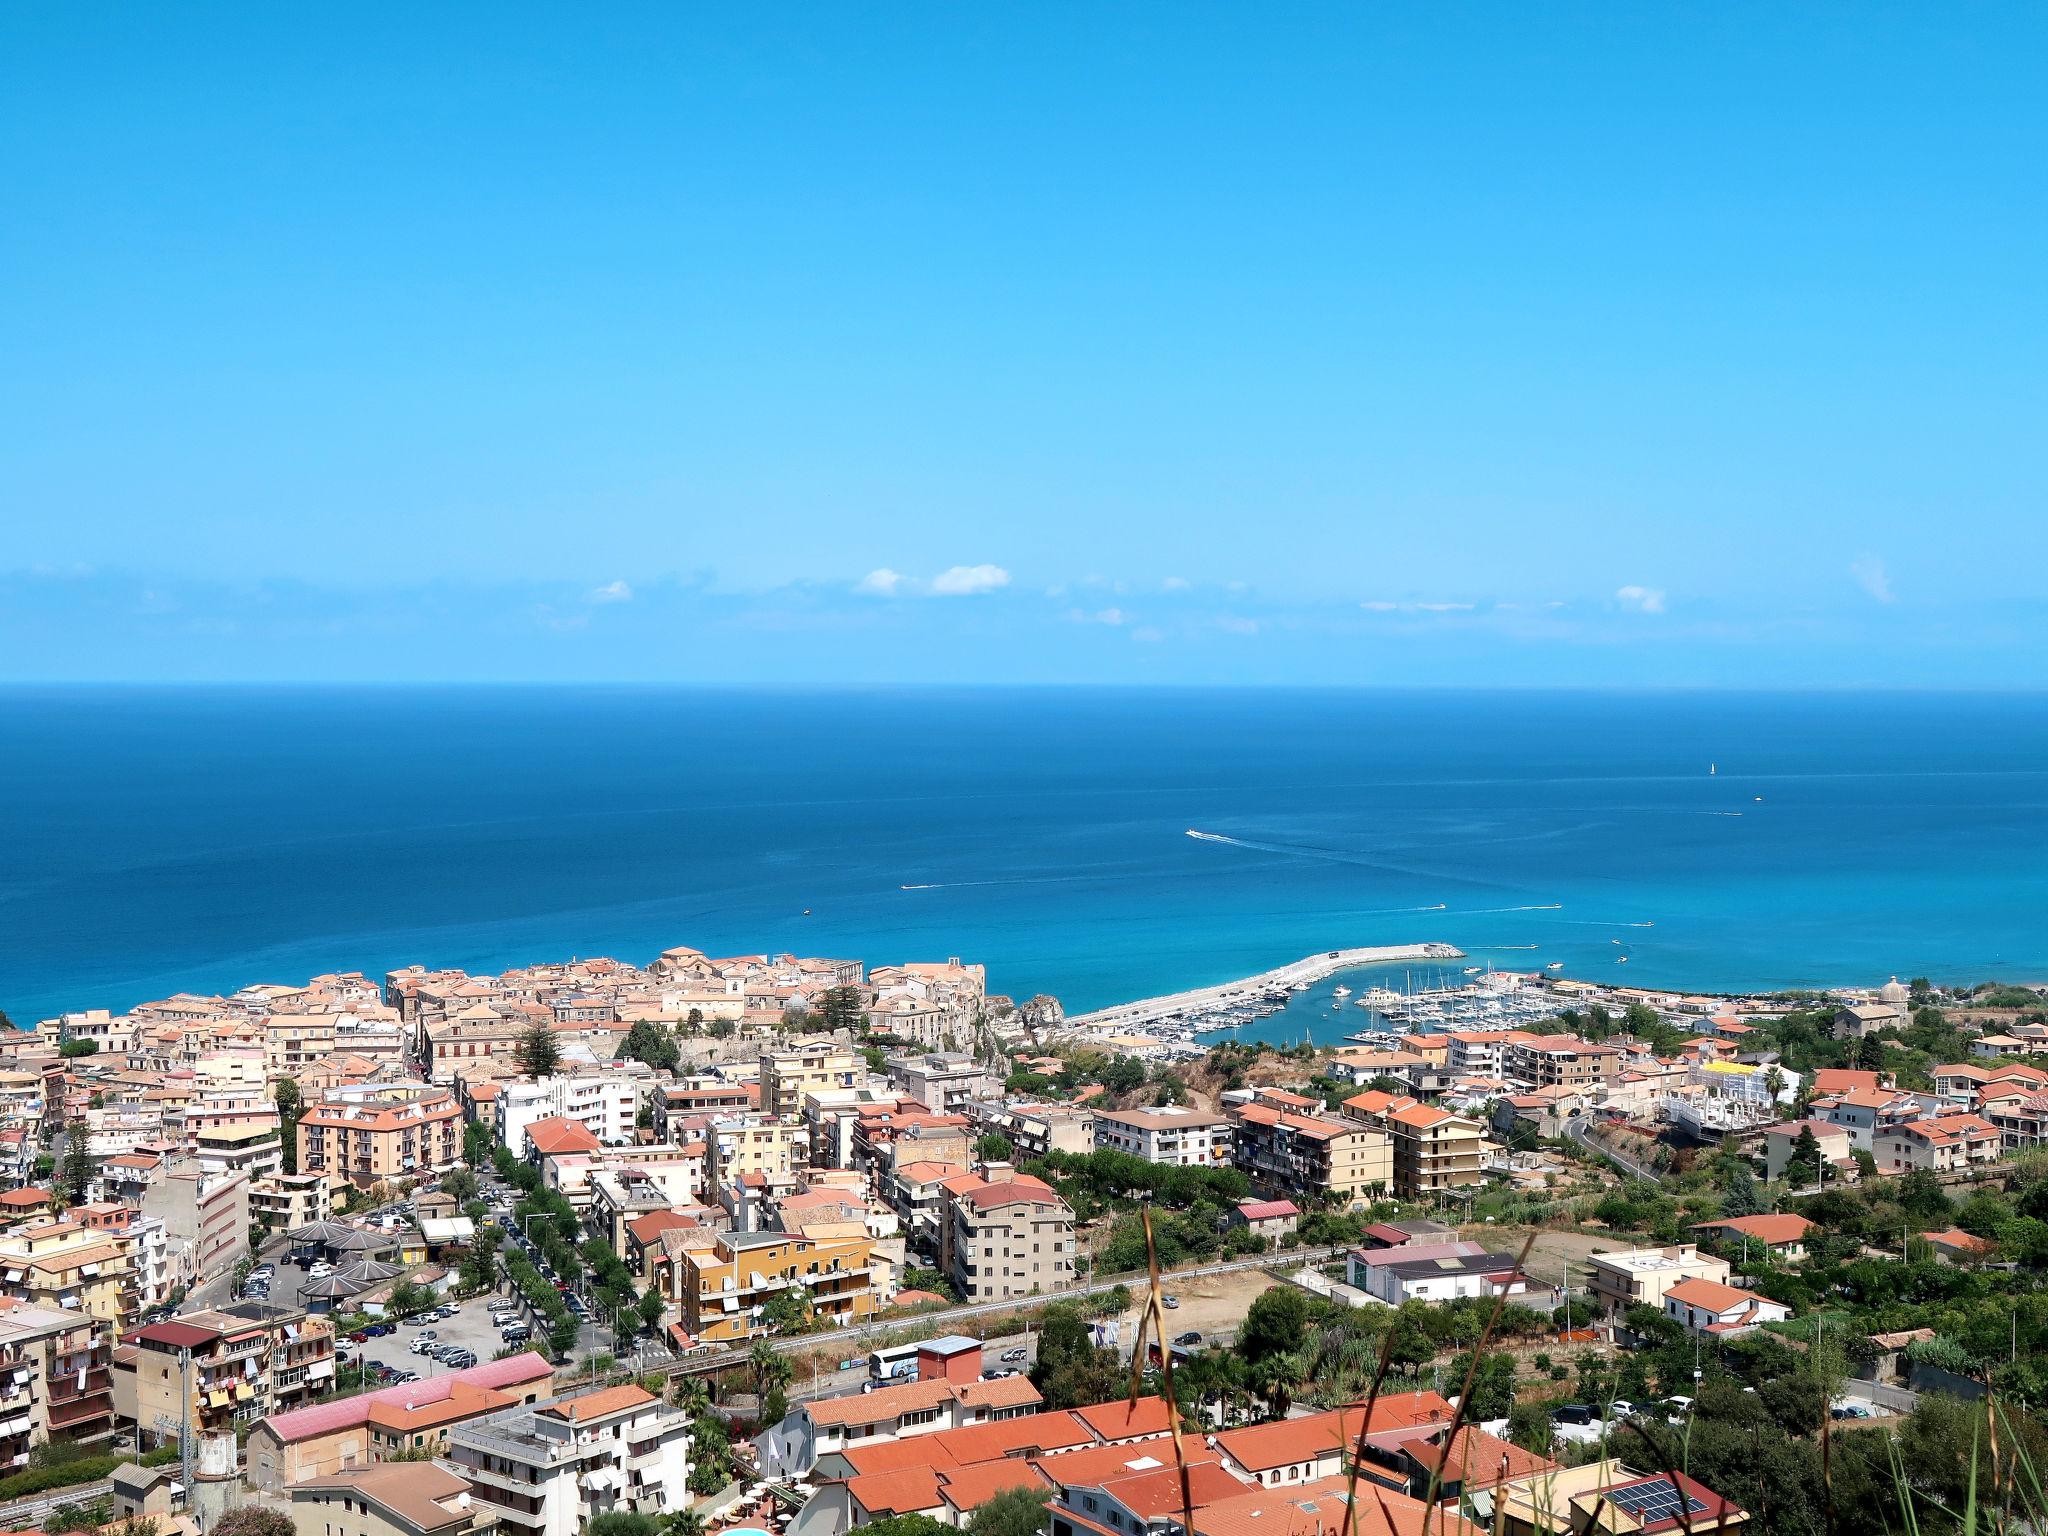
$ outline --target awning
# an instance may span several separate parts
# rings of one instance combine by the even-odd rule
[[[206,1394],[206,1400],[209,1405],[217,1407],[224,1406],[229,1402],[229,1395],[224,1391],[211,1391]]]

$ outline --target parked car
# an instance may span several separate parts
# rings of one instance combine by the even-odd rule
[[[396,1330],[396,1324],[379,1322],[369,1325],[364,1331],[371,1337],[381,1337],[393,1334]]]
[[[409,1353],[416,1355],[427,1355],[432,1354],[436,1347],[434,1341],[422,1339],[415,1339],[408,1345]]]
[[[1203,1335],[1198,1331],[1191,1330],[1175,1336],[1173,1343],[1179,1346],[1199,1346],[1203,1340]]]
[[[1830,1418],[1837,1421],[1846,1420],[1856,1420],[1874,1417],[1872,1410],[1860,1404],[1852,1403],[1831,1407]]]
[[[478,1364],[478,1357],[469,1349],[458,1349],[442,1357],[442,1363],[453,1369],[467,1369]]]
[[[359,1344],[366,1343],[371,1336],[366,1329],[359,1329],[347,1335],[348,1339]]]
[[[1593,1409],[1584,1405],[1564,1405],[1551,1410],[1550,1417],[1554,1424],[1587,1425],[1593,1421]]]
[[[511,1323],[500,1330],[501,1341],[507,1344],[522,1343],[531,1340],[531,1330],[527,1325],[519,1323]]]
[[[1170,1309],[1177,1309],[1180,1304],[1177,1296],[1168,1294],[1162,1298],[1162,1303],[1165,1308]]]
[[[1029,1350],[1020,1346],[1004,1351],[999,1358],[1004,1364],[1016,1364],[1021,1363],[1029,1359]]]

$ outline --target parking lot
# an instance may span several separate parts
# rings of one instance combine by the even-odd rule
[[[479,1297],[455,1307],[454,1317],[442,1320],[398,1323],[394,1332],[352,1346],[366,1361],[387,1366],[396,1371],[410,1371],[423,1378],[445,1373],[449,1368],[426,1354],[413,1354],[410,1346],[425,1333],[432,1332],[436,1343],[451,1343],[469,1349],[480,1362],[488,1361],[505,1346],[486,1308],[491,1297]]]

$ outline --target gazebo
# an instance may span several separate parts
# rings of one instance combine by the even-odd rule
[[[309,1312],[325,1312],[333,1310],[336,1303],[352,1297],[367,1288],[372,1282],[354,1280],[339,1272],[305,1283],[300,1289],[299,1299]]]

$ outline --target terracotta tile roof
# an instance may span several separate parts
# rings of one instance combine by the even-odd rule
[[[937,1470],[929,1466],[912,1466],[892,1471],[858,1475],[847,1480],[847,1491],[851,1499],[871,1517],[880,1517],[927,1512],[940,1506],[941,1500]]]
[[[548,1116],[534,1121],[527,1126],[526,1134],[534,1149],[545,1157],[559,1154],[592,1152],[601,1149],[601,1141],[582,1123],[564,1116]]]
[[[939,1472],[944,1503],[963,1513],[976,1510],[998,1494],[1015,1488],[1050,1489],[1053,1483],[1029,1461],[1005,1458],[999,1461]]]
[[[571,1422],[583,1422],[658,1401],[654,1396],[636,1385],[622,1385],[553,1402],[543,1406],[539,1411]]]
[[[870,1475],[897,1471],[917,1466],[951,1467],[959,1464],[943,1443],[943,1434],[931,1434],[906,1438],[864,1443],[844,1447],[839,1453],[856,1475]]]
[[[1063,1451],[1095,1444],[1097,1437],[1070,1411],[1035,1413],[947,1430],[919,1439],[940,1442],[954,1465],[966,1466],[1013,1456]]]
[[[1460,1430],[1453,1442],[1413,1441],[1403,1447],[1405,1454],[1425,1471],[1441,1467],[1444,1482],[1455,1480],[1468,1492],[1488,1489],[1500,1483],[1553,1469],[1554,1463],[1477,1428],[1469,1426]]]
[[[1258,1473],[1334,1455],[1361,1433],[1378,1434],[1388,1430],[1435,1422],[1448,1422],[1455,1410],[1434,1390],[1383,1396],[1374,1405],[1370,1426],[1364,1423],[1363,1405],[1222,1432],[1212,1438],[1216,1447],[1248,1472]]]
[[[1749,1237],[1773,1246],[1801,1241],[1815,1224],[1797,1214],[1783,1213],[1728,1218],[1695,1224],[1694,1230],[1727,1232]]]
[[[1135,1402],[1122,1398],[1105,1403],[1075,1408],[1072,1412],[1099,1440],[1112,1441],[1146,1438],[1169,1430],[1172,1416],[1164,1399],[1155,1395],[1138,1398]]]
[[[1938,1246],[1971,1253],[1989,1252],[1996,1246],[1992,1241],[1955,1228],[1922,1234],[1929,1243]]]
[[[1667,1287],[1665,1297],[1718,1315],[1742,1307],[1753,1307],[1759,1303],[1777,1305],[1768,1298],[1747,1290],[1696,1277],[1689,1277]]]

